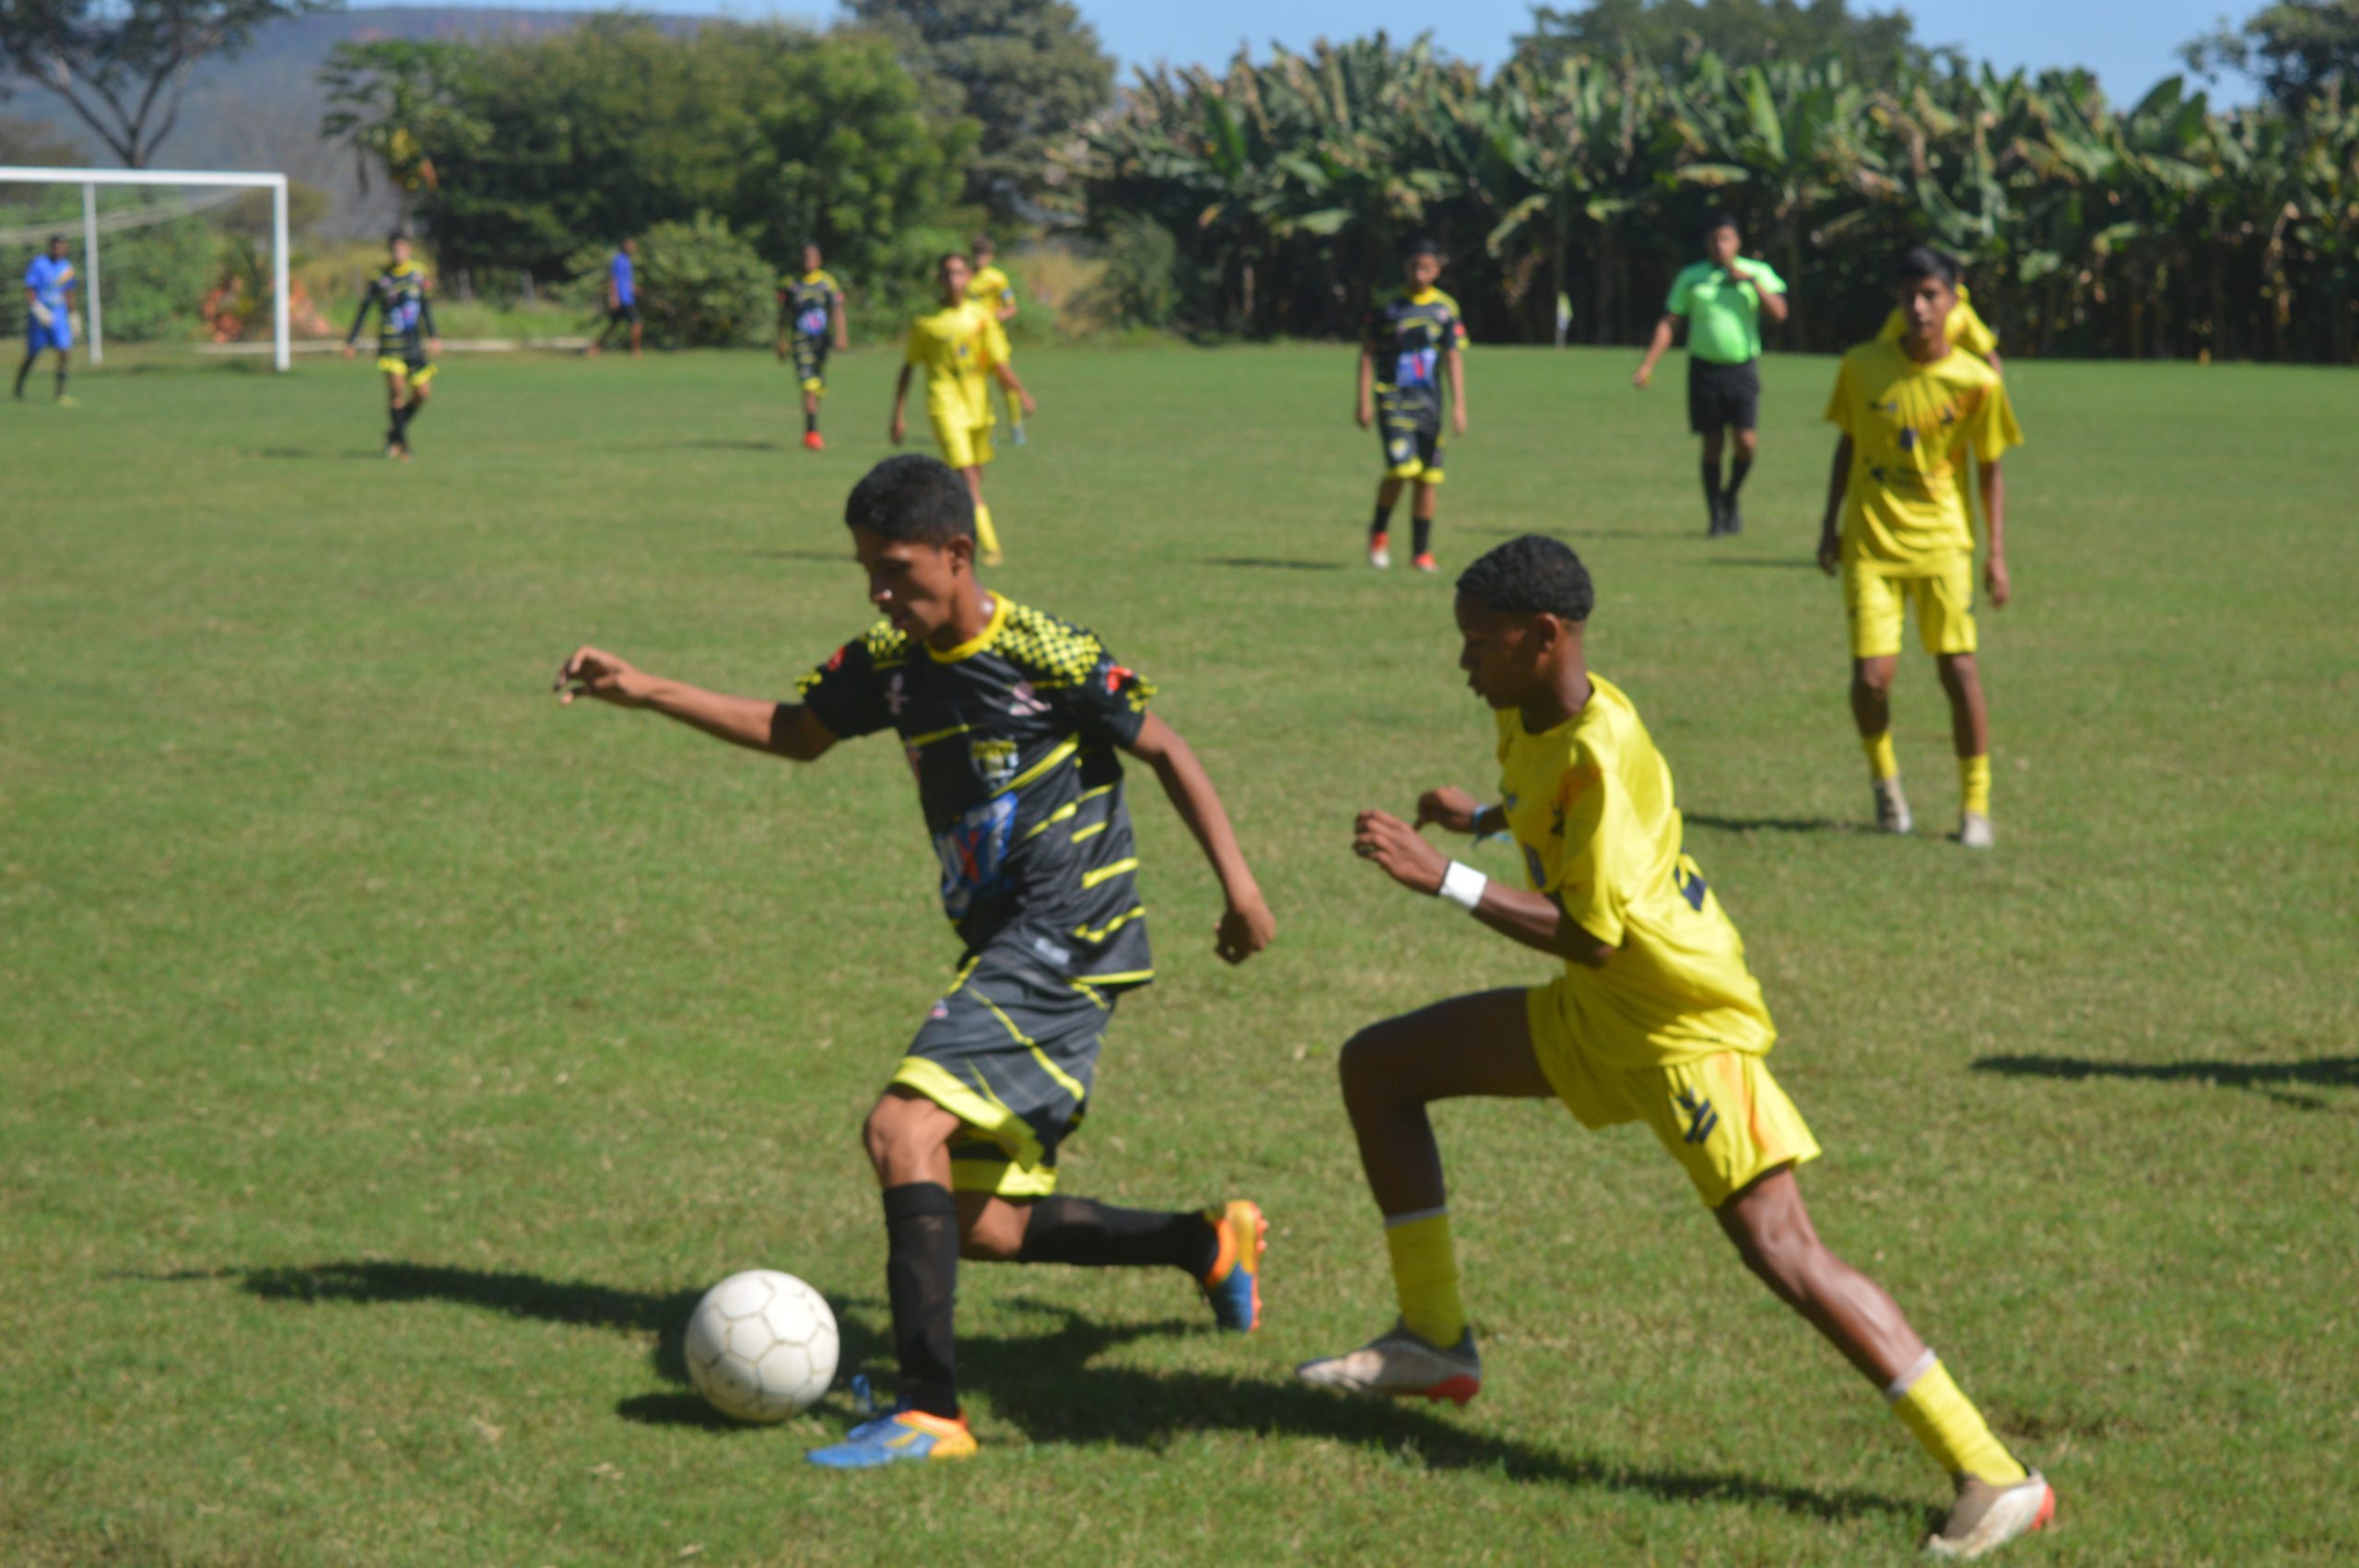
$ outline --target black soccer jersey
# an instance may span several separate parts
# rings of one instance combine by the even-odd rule
[[[1413,294],[1398,291],[1379,298],[1370,307],[1363,325],[1363,339],[1371,358],[1379,395],[1395,406],[1430,409],[1438,417],[1441,398],[1438,369],[1442,355],[1465,344],[1466,334],[1457,301],[1436,288]]]
[[[415,261],[389,268],[373,279],[363,298],[346,342],[357,342],[373,305],[380,312],[379,357],[418,362],[424,360],[423,340],[436,336],[430,307],[430,284],[427,274]]]
[[[840,287],[831,275],[823,270],[805,275],[789,275],[781,278],[778,291],[781,321],[802,338],[827,340],[831,328],[831,312],[842,297]]]
[[[882,623],[843,647],[799,684],[810,711],[840,740],[891,728],[900,735],[940,864],[943,907],[970,952],[1013,946],[1057,975],[1111,989],[1143,984],[1152,977],[1152,958],[1135,881],[1137,856],[1116,748],[1136,739],[1154,686],[1114,661],[1095,635],[1000,597],[986,631],[951,653],[941,653]]]

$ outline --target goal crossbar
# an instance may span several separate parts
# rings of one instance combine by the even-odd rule
[[[89,274],[86,294],[89,329],[89,354],[92,364],[102,363],[103,348],[96,192],[100,186],[167,187],[233,187],[270,190],[273,198],[272,252],[275,368],[283,372],[290,368],[288,181],[284,173],[186,170],[107,170],[10,166],[0,165],[0,184],[66,184],[82,186],[84,200],[85,259]]]

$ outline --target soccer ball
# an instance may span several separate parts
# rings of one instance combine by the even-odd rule
[[[685,1356],[693,1384],[720,1412],[742,1422],[767,1423],[780,1422],[815,1404],[831,1386],[839,1356],[839,1330],[833,1313],[818,1292],[794,1275],[757,1269],[735,1274],[711,1288],[698,1304],[686,1333]]]

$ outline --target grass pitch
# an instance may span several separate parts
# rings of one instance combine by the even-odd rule
[[[1489,722],[1454,673],[1448,568],[1528,528],[1573,541],[1599,579],[1592,661],[1632,693],[1675,769],[1695,852],[1743,930],[1784,1034],[1774,1062],[1830,1153],[1804,1176],[1823,1233],[1892,1289],[2004,1433],[2060,1485],[2060,1527],[2013,1554],[2026,1563],[2341,1563],[2359,1556],[2349,1457],[2359,1437],[2359,778],[2348,460],[2359,380],[2329,371],[2012,363],[2030,448],[2010,459],[2016,605],[1984,618],[2000,850],[1958,851],[1944,707],[1922,657],[1904,661],[1896,738],[1924,833],[1872,835],[1835,587],[1808,567],[1831,439],[1817,419],[1832,362],[1772,360],[1745,534],[1707,543],[1676,379],[1636,395],[1625,354],[1482,351],[1472,361],[1473,435],[1453,445],[1437,580],[1358,564],[1376,452],[1348,420],[1349,349],[1026,355],[1044,412],[990,482],[1014,559],[995,586],[1102,631],[1213,768],[1281,922],[1277,947],[1238,972],[1211,957],[1214,883],[1150,782],[1133,794],[1163,981],[1122,1005],[1068,1189],[1142,1204],[1256,1196],[1274,1220],[1264,1333],[1220,1338],[1178,1278],[972,1267],[962,1276],[962,1359],[981,1457],[914,1474],[820,1475],[799,1454],[845,1422],[844,1394],[781,1431],[720,1425],[685,1387],[677,1338],[697,1293],[738,1267],[792,1269],[837,1304],[851,1370],[888,1375],[877,1206],[855,1127],[955,956],[896,747],[875,740],[804,770],[731,752],[659,720],[552,701],[555,663],[583,639],[706,685],[772,695],[868,618],[837,516],[848,484],[882,452],[889,356],[840,359],[825,455],[800,452],[789,379],[760,357],[454,360],[405,469],[377,458],[378,390],[364,367],[88,374],[78,411],[0,404],[0,1558],[11,1563],[1086,1562],[1902,1562],[1947,1491],[1875,1397],[1751,1281],[1642,1129],[1589,1137],[1549,1105],[1460,1105],[1438,1115],[1489,1384],[1464,1413],[1348,1405],[1293,1386],[1290,1363],[1358,1342],[1390,1319],[1382,1249],[1333,1086],[1334,1051],[1357,1024],[1450,991],[1543,978],[1544,963],[1388,885],[1347,852],[1351,812],[1443,781],[1491,787]]]

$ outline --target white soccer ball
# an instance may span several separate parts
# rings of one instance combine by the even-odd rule
[[[757,1269],[736,1274],[713,1286],[699,1302],[687,1327],[684,1353],[693,1384],[710,1403],[725,1415],[746,1422],[780,1422],[815,1404],[832,1384],[839,1355],[839,1328],[830,1308],[816,1290],[793,1275]]]

